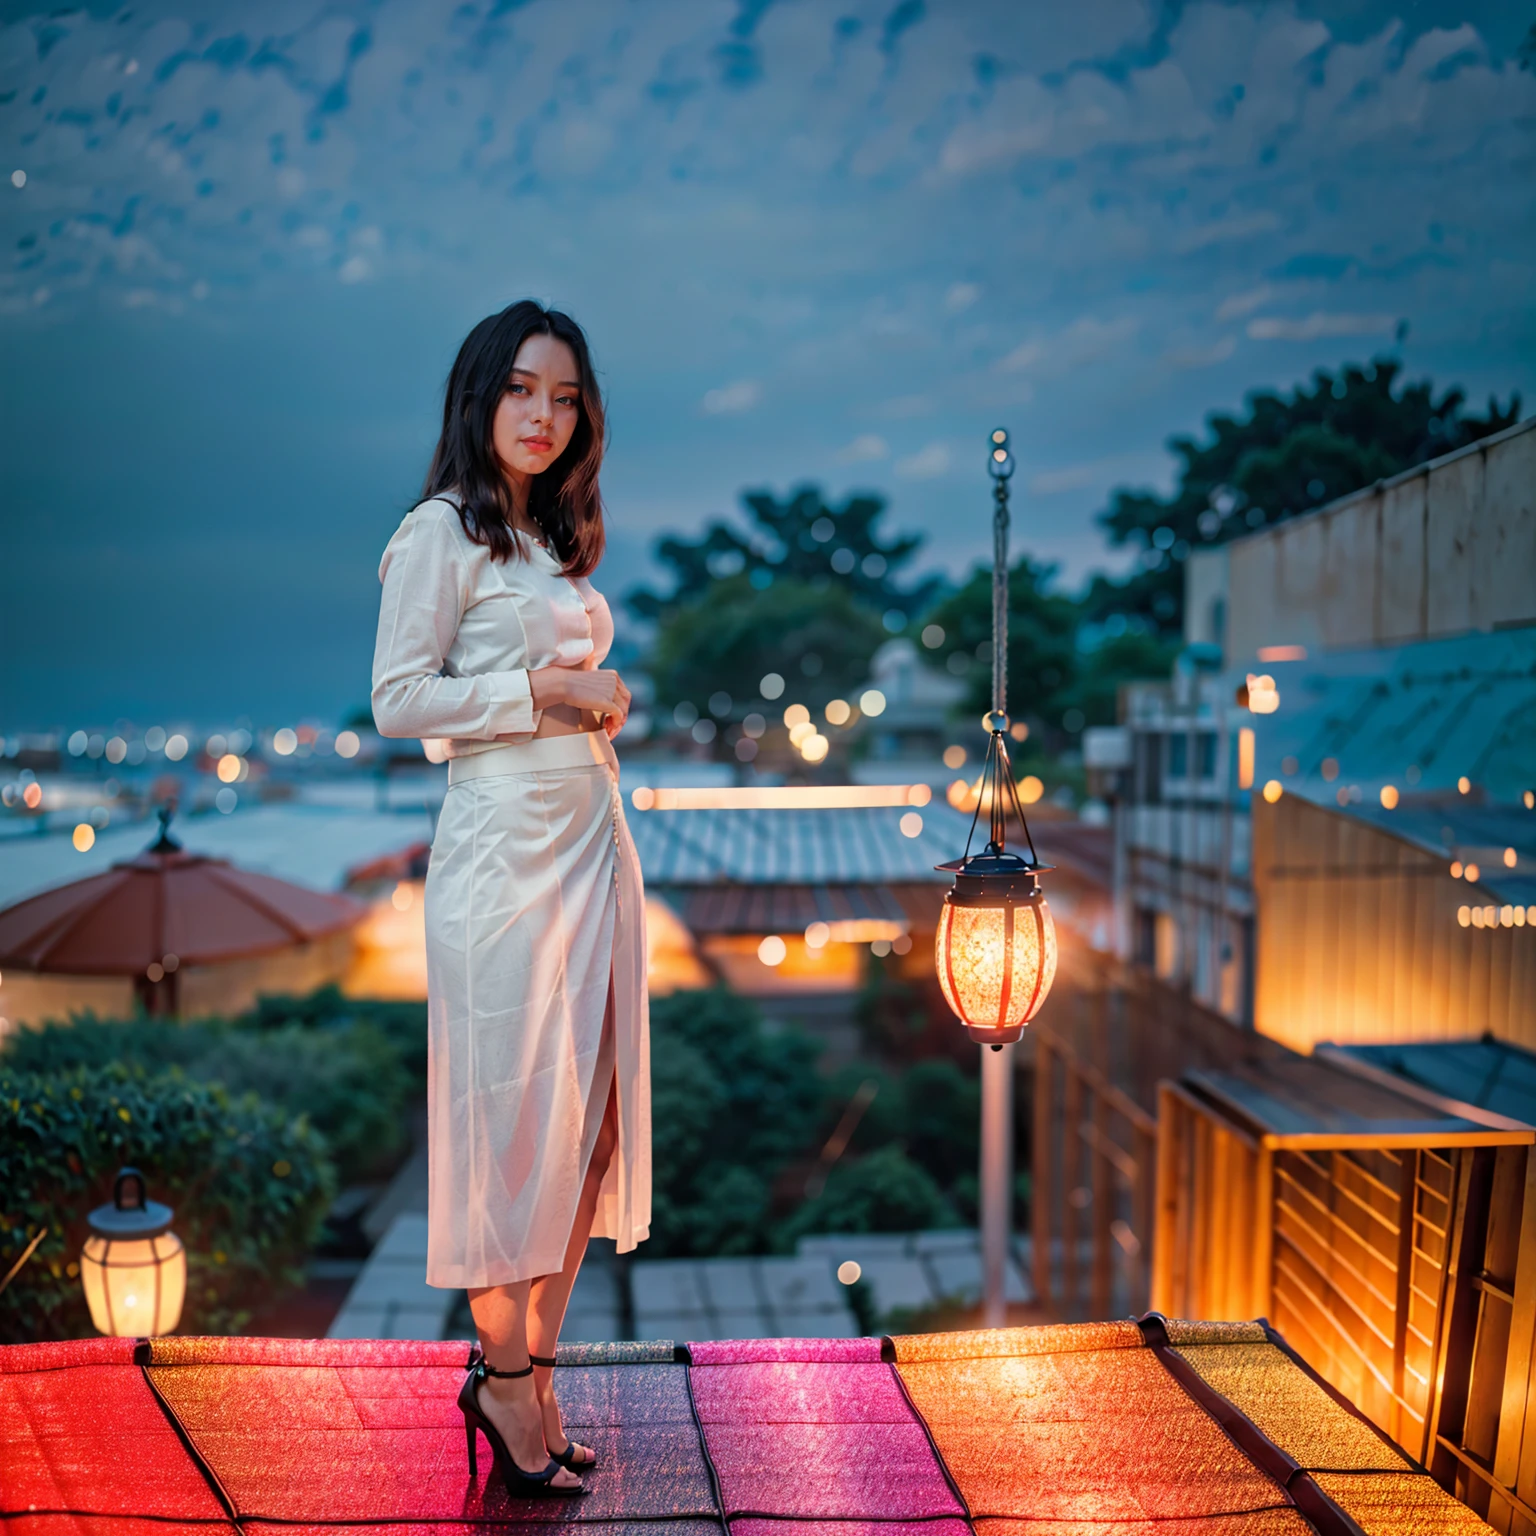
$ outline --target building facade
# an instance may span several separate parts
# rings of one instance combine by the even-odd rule
[[[1536,824],[1536,418],[1503,433],[1281,525],[1190,556],[1186,569],[1186,647],[1171,681],[1127,688],[1119,728],[1088,735],[1084,757],[1115,802],[1117,931],[1120,954],[1228,1017],[1304,1050],[1325,1039],[1376,1040],[1492,1033],[1530,1044],[1536,1010]]]

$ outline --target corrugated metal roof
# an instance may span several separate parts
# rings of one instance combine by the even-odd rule
[[[971,818],[936,800],[918,811],[882,807],[829,810],[772,809],[630,810],[627,817],[648,885],[744,884],[839,885],[949,882],[934,866],[963,853]],[[901,832],[902,818],[919,816],[922,828],[915,838]],[[976,852],[985,840],[984,828],[978,828]]]
[[[1536,627],[1423,642],[1394,648],[1330,653],[1318,658],[1266,665],[1281,694],[1275,714],[1245,717],[1255,733],[1255,788],[1274,778],[1289,793],[1358,819],[1434,853],[1479,865],[1479,886],[1505,903],[1536,904],[1536,814],[1522,805],[1522,792],[1536,784]],[[1388,784],[1398,793],[1398,804],[1389,810],[1380,798]],[[1517,854],[1515,869],[1506,868],[1502,853],[1512,846]],[[1461,778],[1468,779],[1471,795],[1458,792]],[[1229,675],[1234,690],[1245,674]],[[1333,777],[1323,776],[1329,763],[1337,766]]]
[[[1332,653],[1307,660],[1266,664],[1260,669],[1274,677],[1281,701],[1274,715],[1246,717],[1256,736],[1256,782],[1279,778],[1288,793],[1298,793],[1320,804],[1338,804],[1339,790],[1359,789],[1359,804],[1378,802],[1380,789],[1389,783],[1402,792],[1454,791],[1463,775],[1495,801],[1517,803],[1522,791],[1536,784],[1536,631],[1535,627],[1422,642],[1401,647]],[[1329,758],[1339,765],[1336,779],[1324,779],[1322,769]],[[1233,690],[1244,681],[1246,671],[1229,674]],[[1297,759],[1297,773],[1283,773],[1284,760]]]
[[[1434,804],[1400,804],[1392,810],[1365,801],[1347,808],[1351,814],[1392,835],[1447,858],[1478,866],[1478,886],[1508,902],[1526,906],[1536,904],[1536,812],[1519,805],[1480,805],[1457,798]],[[1509,848],[1515,852],[1516,864],[1509,868],[1503,858]]]
[[[1255,733],[1255,789],[1276,779],[1286,792],[1363,821],[1430,851],[1479,864],[1480,884],[1508,903],[1536,903],[1536,814],[1523,806],[1522,793],[1536,784],[1536,627],[1269,664],[1281,696],[1274,715],[1244,717]],[[1508,870],[1501,857],[1509,846],[1517,850],[1517,868]],[[1399,796],[1395,807],[1384,806],[1380,794],[1389,785]],[[1472,794],[1460,795],[1458,781],[1467,779]],[[1245,675],[1233,672],[1228,679],[1234,690]]]
[[[1356,1059],[1444,1097],[1536,1125],[1536,1054],[1504,1041],[1487,1037],[1476,1040],[1334,1045],[1319,1048],[1332,1054]]]
[[[649,890],[672,901],[684,925],[695,935],[718,933],[794,933],[818,921],[829,923],[864,920],[894,922],[923,930],[937,924],[944,888],[936,883],[869,884],[688,886],[671,888],[652,883]]]

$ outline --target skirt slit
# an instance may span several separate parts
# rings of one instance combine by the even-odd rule
[[[596,1142],[600,1134],[610,1094],[615,1097],[616,1115],[621,1109],[617,1069],[615,993],[611,960],[610,979],[598,1050],[584,1111],[578,1189],[584,1188]]]

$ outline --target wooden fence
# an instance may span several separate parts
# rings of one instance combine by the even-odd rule
[[[1170,1315],[1224,1320],[1267,1316],[1312,1366],[1451,1491],[1504,1533],[1536,1536],[1536,1402],[1532,1395],[1536,1324],[1536,1158],[1530,1130],[1489,1115],[1481,1125],[1425,1112],[1377,1135],[1264,1129],[1201,1090],[1198,1074],[1185,1084],[1164,1083],[1161,1094],[1151,1306]]]
[[[1283,1047],[1238,1027],[1151,978],[1104,961],[1100,970],[1071,967],[1052,998],[1050,1027],[1032,1026],[1033,1084],[1030,1136],[1032,1261],[1034,1286],[1041,1303],[1065,1319],[1102,1318],[1145,1311],[1152,1288],[1151,1266],[1156,1194],[1158,1084],[1191,1069],[1223,1067],[1285,1054]]]

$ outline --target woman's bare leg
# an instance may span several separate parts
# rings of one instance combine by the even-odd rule
[[[611,1088],[583,1186],[561,1271],[533,1280],[526,1327],[528,1352],[552,1359],[568,1302],[588,1244],[602,1183],[618,1143],[617,1081]],[[564,1452],[567,1445],[553,1388],[553,1369],[535,1366],[534,1380],[542,1413],[545,1442],[551,1452]],[[596,1458],[588,1447],[578,1447],[578,1465]]]
[[[525,1471],[537,1475],[548,1463],[540,1405],[532,1377],[511,1380],[488,1377],[478,1386],[477,1399],[480,1409],[501,1434],[515,1463]],[[527,1330],[530,1289],[537,1282],[523,1282],[469,1290],[468,1295],[482,1352],[489,1366],[501,1371],[521,1370],[529,1364]],[[552,1482],[557,1486],[578,1486],[580,1479],[561,1467]]]

